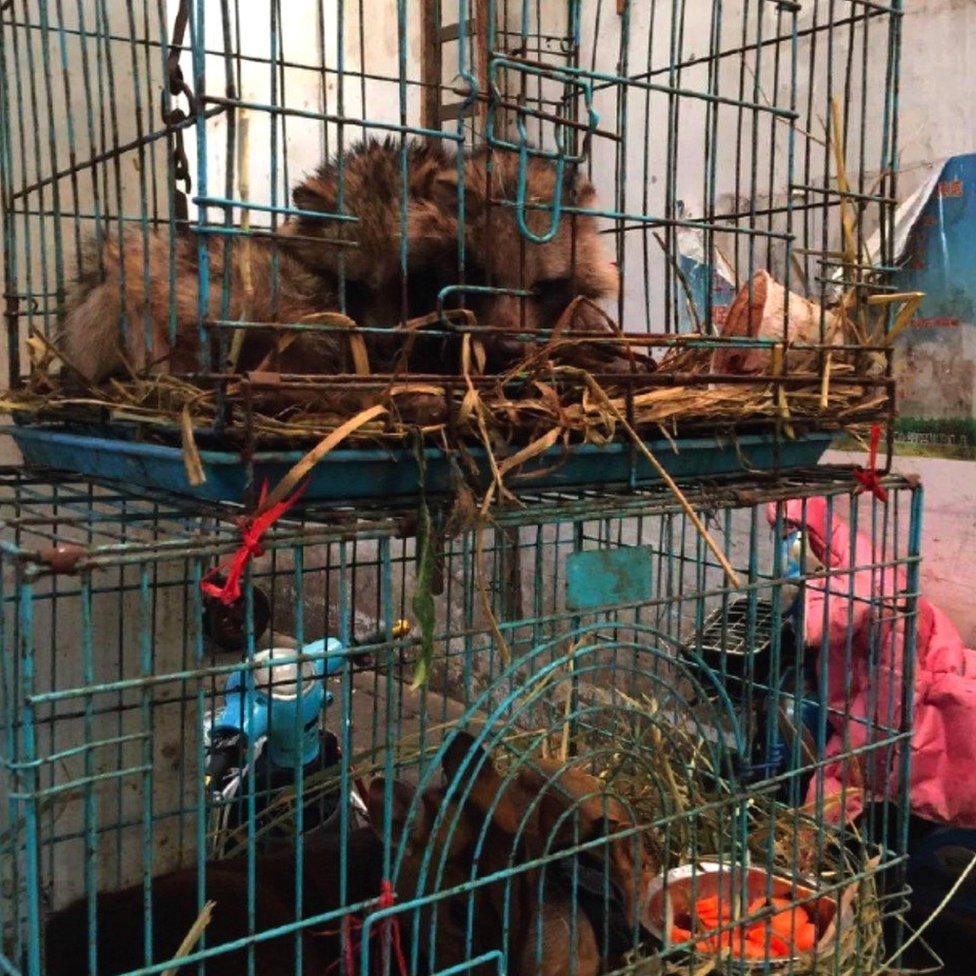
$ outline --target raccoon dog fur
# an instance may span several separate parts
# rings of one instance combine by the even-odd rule
[[[409,364],[402,363],[403,334],[393,331],[400,322],[436,311],[440,290],[459,283],[459,236],[465,247],[464,283],[528,291],[528,297],[466,293],[447,303],[472,309],[480,325],[506,331],[551,327],[574,298],[605,299],[616,295],[619,274],[607,257],[593,216],[563,214],[553,240],[538,246],[519,235],[513,201],[517,193],[518,157],[514,153],[477,151],[464,159],[463,236],[459,219],[458,158],[433,141],[412,141],[407,150],[407,210],[408,268],[405,289],[400,269],[401,213],[400,149],[394,141],[366,140],[345,153],[341,193],[338,162],[331,159],[293,189],[294,207],[309,214],[350,213],[355,222],[303,215],[289,218],[274,235],[253,238],[250,245],[251,295],[246,295],[241,242],[214,235],[207,237],[209,272],[208,318],[291,324],[310,314],[342,308],[360,326],[386,330],[364,334],[373,373],[409,368],[413,373],[454,371],[457,364],[444,354],[444,341],[422,340],[415,343]],[[68,363],[91,384],[132,371],[193,373],[199,366],[199,255],[196,237],[130,231],[104,239],[66,299],[61,318],[61,343]],[[305,333],[269,365],[276,332],[252,327],[246,332],[237,369],[246,371],[264,364],[285,373],[339,374],[353,371],[348,340],[335,333]],[[564,207],[594,208],[596,191],[586,181],[558,188],[555,169],[543,159],[528,159],[526,200],[547,205],[562,191]],[[502,369],[523,351],[520,344],[503,336],[485,340],[490,369]],[[527,208],[526,221],[537,236],[545,232],[552,217],[548,210]],[[170,284],[171,247],[175,285]],[[228,301],[222,309],[225,275]]]

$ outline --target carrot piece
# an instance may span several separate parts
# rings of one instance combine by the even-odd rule
[[[704,953],[715,953],[724,949],[730,951],[733,956],[750,959],[774,959],[788,957],[796,951],[806,951],[814,946],[817,936],[816,926],[809,920],[809,914],[803,906],[796,906],[788,898],[755,898],[749,905],[748,914],[757,914],[768,908],[774,909],[771,914],[757,922],[696,941],[695,950]],[[729,910],[724,903],[720,906],[719,895],[697,900],[694,908],[692,921],[710,928],[717,928],[730,920]],[[692,931],[673,924],[671,932],[671,941],[677,943],[690,942],[693,937]]]
[[[700,899],[696,902],[695,907],[696,914],[701,918],[713,918],[727,920],[730,918],[730,906],[727,900],[720,905],[719,895],[712,896]]]
[[[816,926],[811,922],[809,922],[798,928],[794,939],[794,943],[798,951],[806,951],[813,948],[817,940],[817,931]]]
[[[770,922],[772,930],[782,937],[788,939],[792,939],[794,932],[810,923],[806,912],[798,909],[781,912],[771,915]]]
[[[755,941],[749,938],[743,938],[740,931],[736,936],[732,942],[732,954],[736,956],[754,959],[760,959],[765,958],[766,954],[765,945],[760,941]]]
[[[749,941],[760,946],[764,951],[768,944],[770,958],[782,957],[792,955],[788,941],[784,940],[769,928],[768,922],[764,921],[752,925],[747,929],[746,936]]]

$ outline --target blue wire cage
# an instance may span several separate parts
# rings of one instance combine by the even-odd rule
[[[406,2],[17,0],[0,6],[0,89],[6,331],[13,433],[28,462],[79,474],[1,473],[2,968],[9,973],[483,973],[715,972],[872,973],[898,954],[909,819],[908,768],[921,489],[891,476],[886,505],[857,492],[848,470],[809,470],[836,427],[880,419],[891,406],[888,340],[911,308],[887,286],[896,143],[900,6],[855,0],[832,4]],[[303,503],[242,549],[239,518],[265,478],[279,480],[316,444]],[[718,336],[724,307],[734,293],[771,306],[774,334]],[[804,615],[813,597],[846,609],[859,640],[838,648]],[[870,542],[866,565],[817,565],[809,551],[825,535]],[[684,479],[678,494],[655,485],[663,470]]]
[[[29,462],[238,502],[248,488],[279,477],[316,442],[341,431],[345,448],[388,450],[402,472],[412,464],[411,439],[419,426],[440,477],[449,477],[444,444],[472,453],[466,475],[482,489],[491,481],[493,460],[515,457],[563,485],[648,482],[658,474],[620,442],[658,438],[652,452],[679,474],[804,465],[818,456],[825,440],[810,433],[881,419],[892,409],[888,337],[909,300],[886,285],[895,193],[900,4],[742,4],[476,0],[425,3],[340,0],[186,0],[94,3],[17,1],[3,6],[0,61],[7,351],[17,441]],[[320,498],[362,495],[364,485],[332,450],[309,491]],[[739,306],[736,329],[719,334],[735,293],[768,310],[761,330]],[[592,383],[602,387],[631,431],[607,426]],[[679,462],[661,437],[686,437]]]
[[[227,606],[202,589],[240,544],[234,512],[62,478],[45,481],[11,469],[2,474],[2,791],[3,969],[15,974],[165,972],[182,944],[182,972],[599,972],[617,969],[740,972],[745,964],[766,971],[872,973],[898,950],[908,824],[910,708],[921,501],[919,486],[888,477],[888,504],[856,492],[848,471],[823,467],[792,478],[691,482],[684,490],[742,579],[738,591],[669,491],[542,491],[485,521],[450,497],[429,496],[421,510],[382,503],[291,511],[269,531],[243,577],[241,597]],[[863,623],[861,649],[812,640],[805,608],[811,592]],[[867,537],[873,554],[823,566],[812,559],[815,510],[835,516],[833,546]],[[838,795],[825,785],[831,768],[850,791]],[[866,713],[855,706],[866,685],[875,699]],[[767,937],[742,939],[740,919]]]

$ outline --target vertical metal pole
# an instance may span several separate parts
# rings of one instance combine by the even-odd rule
[[[27,963],[29,976],[41,976],[40,874],[39,837],[40,808],[37,795],[38,783],[38,770],[36,764],[35,714],[31,698],[34,692],[35,667],[33,626],[34,622],[33,581],[30,571],[26,571],[19,587],[19,600],[20,638],[19,647],[21,668],[19,693],[22,703],[22,792],[27,798],[24,802],[25,840],[25,867],[27,882]]]
[[[924,491],[920,485],[911,487],[906,576],[906,596],[904,610],[904,633],[902,659],[901,715],[900,730],[902,737],[899,756],[897,808],[897,855],[906,855],[908,851],[911,810],[911,737],[913,730],[915,679],[917,644],[917,624],[920,578]],[[898,867],[896,877],[896,889],[903,889],[905,881],[906,865],[903,860]],[[903,941],[904,920],[899,916],[896,926],[895,940],[899,950]],[[899,968],[900,959],[895,958],[894,969]]]
[[[200,198],[206,198],[209,192],[208,181],[208,163],[207,126],[203,95],[206,91],[206,48],[205,37],[207,0],[196,0],[191,27],[191,38],[194,90],[197,96],[196,105],[197,186]],[[201,233],[198,240],[198,322],[199,364],[201,371],[208,372],[211,366],[210,345],[205,322],[209,315],[210,293],[209,236]],[[207,206],[199,203],[197,218],[200,225],[206,225],[208,221]]]
[[[140,712],[142,739],[142,761],[144,768],[142,776],[142,858],[144,895],[143,910],[144,961],[147,966],[153,962],[153,799],[153,690],[144,683],[140,688]],[[151,586],[152,564],[145,561],[139,568],[139,614],[140,676],[149,679],[153,674],[153,644],[152,609],[154,590]]]

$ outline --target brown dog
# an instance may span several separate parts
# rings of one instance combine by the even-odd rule
[[[295,908],[295,852],[290,850],[257,858],[255,870],[255,932],[261,932],[376,897],[381,885],[382,847],[371,829],[363,828],[350,833],[348,853],[348,886],[344,902],[339,896],[339,845],[337,836],[325,834],[309,840],[305,848],[303,897],[299,912]],[[145,966],[143,923],[144,893],[141,885],[97,896],[97,972],[104,976],[124,973]],[[171,959],[198,916],[196,868],[191,868],[156,877],[151,886],[153,934],[152,963]],[[205,934],[208,949],[248,936],[247,859],[239,858],[207,865],[205,899],[217,902]],[[46,973],[50,976],[77,976],[88,973],[89,933],[88,902],[82,898],[51,916],[45,929]],[[255,942],[255,972],[264,976],[289,976],[296,971],[296,943],[293,935]],[[330,925],[328,934],[305,930],[302,943],[303,972],[322,975],[340,955],[335,923]],[[247,971],[247,949],[242,948],[216,954],[205,963],[207,976],[239,976]],[[179,973],[191,976],[197,972],[197,963],[179,968]]]
[[[402,783],[392,784],[393,837],[403,845],[403,856],[395,881],[400,902],[409,902],[468,883],[469,890],[434,899],[406,915],[403,927],[423,934],[424,941],[416,944],[416,972],[436,971],[499,949],[506,953],[513,976],[593,976],[619,963],[619,956],[643,937],[640,922],[643,894],[654,872],[638,835],[613,837],[634,825],[625,806],[607,795],[602,783],[584,771],[541,760],[522,766],[507,782],[470,735],[456,732],[442,763],[449,788],[429,788],[419,795]],[[379,779],[371,786],[371,813],[381,819],[385,784]],[[593,844],[583,852],[573,852],[574,846]]]
[[[541,760],[523,766],[507,781],[469,734],[455,733],[442,761],[448,786],[419,791],[399,781],[390,783],[392,879],[400,905],[400,935],[410,974],[428,974],[493,953],[504,952],[512,976],[593,976],[618,964],[620,954],[641,938],[642,896],[653,872],[638,835],[615,837],[635,825],[623,804],[606,794],[603,783],[581,770]],[[340,900],[340,848],[336,835],[311,836],[305,846],[301,910],[295,903],[295,854],[291,849],[257,858],[254,909],[256,934],[378,897],[383,882],[386,783],[379,778],[371,784],[369,806],[373,826],[349,834],[347,894]],[[146,960],[142,921],[144,890],[140,885],[97,896],[97,972],[110,976],[139,968]],[[156,877],[151,886],[153,941],[149,958],[154,962],[170,960],[198,916],[197,871],[191,868]],[[207,866],[205,898],[217,902],[205,936],[208,948],[248,938],[247,861],[240,857]],[[83,899],[52,915],[45,930],[46,970],[52,976],[86,973],[89,948],[88,902]],[[305,930],[301,947],[303,972],[325,974],[341,957],[335,922],[325,932]],[[290,935],[255,942],[255,971],[263,976],[285,976],[295,971],[295,938]],[[205,969],[210,976],[237,976],[246,970],[247,948],[237,948],[212,956]],[[374,967],[382,951],[380,941],[368,941]],[[471,971],[495,972],[494,962]],[[188,975],[197,971],[194,963],[178,970]]]

